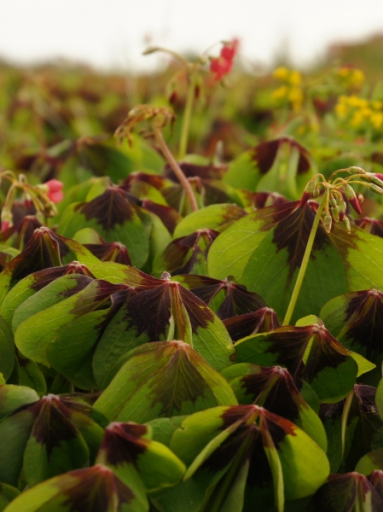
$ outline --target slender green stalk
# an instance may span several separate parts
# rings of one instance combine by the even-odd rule
[[[192,188],[188,180],[179,166],[171,152],[168,147],[164,139],[161,131],[158,126],[154,125],[154,131],[156,139],[160,147],[163,154],[177,177],[184,188],[185,192],[188,197],[190,201],[191,207],[193,211],[198,211],[198,205]]]
[[[190,75],[188,90],[185,107],[183,118],[180,140],[179,161],[183,159],[187,153],[187,149],[189,132],[190,122],[193,104],[194,98],[196,81],[196,77],[195,73],[191,72]]]
[[[296,304],[301,288],[308,264],[312,250],[313,245],[319,224],[323,210],[328,200],[328,189],[326,188],[321,201],[318,208],[311,230],[304,254],[302,262],[292,294],[290,300],[285,317],[283,321],[283,326],[288,325],[290,321],[294,311]]]

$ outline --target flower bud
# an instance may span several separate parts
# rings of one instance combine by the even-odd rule
[[[372,191],[377,193],[381,195],[383,194],[383,188],[380,187],[380,186],[373,184],[372,183],[369,187]],[[382,185],[383,187],[383,183],[382,181]]]
[[[332,226],[332,219],[331,215],[326,214],[324,218],[324,226],[327,233],[330,233]]]
[[[1,214],[1,232],[3,232],[13,225],[13,216],[11,211],[8,207],[4,206],[2,209]]]
[[[345,216],[343,220],[343,222],[345,226],[348,233],[351,233],[351,227],[350,222],[347,216]]]
[[[332,207],[331,210],[331,214],[335,222],[338,222],[340,220],[339,215],[339,211],[338,207]]]

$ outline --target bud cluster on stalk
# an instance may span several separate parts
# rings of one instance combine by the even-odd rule
[[[327,199],[323,209],[323,224],[327,232],[331,231],[333,223],[342,222],[349,233],[351,230],[351,226],[350,221],[347,215],[347,202],[359,216],[362,214],[362,210],[361,205],[364,199],[364,195],[355,193],[353,186],[358,185],[364,186],[365,188],[381,195],[383,194],[383,174],[366,172],[360,167],[353,166],[348,168],[335,171],[327,181],[322,174],[316,175],[313,179],[309,181],[304,190],[300,203],[302,207],[310,198],[317,198],[327,191]],[[345,178],[343,175],[348,174]]]
[[[11,183],[7,192],[6,197],[1,209],[1,233],[13,226],[13,217],[12,208],[16,200],[21,197],[27,210],[33,208],[45,218],[54,216],[58,213],[55,204],[61,202],[64,196],[62,191],[63,183],[57,179],[52,179],[43,184],[35,185],[31,185],[23,174],[16,175],[11,171],[7,170],[0,173],[0,182],[5,179]]]

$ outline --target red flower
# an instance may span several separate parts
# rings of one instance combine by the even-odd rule
[[[210,70],[215,76],[215,80],[219,81],[226,75],[230,73],[233,65],[233,61],[237,51],[238,45],[238,41],[236,39],[229,43],[225,43],[220,52],[220,57],[212,58],[210,64]]]
[[[54,203],[57,203],[63,200],[64,195],[62,191],[63,185],[64,184],[60,181],[55,179],[51,179],[53,180],[50,180],[44,184],[46,186],[47,190],[47,195],[50,200]]]
[[[239,43],[237,39],[235,39],[231,42],[227,43],[226,42],[222,48],[220,53],[221,57],[229,61],[233,61],[234,58],[237,52],[238,46]]]

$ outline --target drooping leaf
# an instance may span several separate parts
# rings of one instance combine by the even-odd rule
[[[17,485],[21,472],[29,485],[34,485],[46,479],[69,470],[86,466],[95,455],[95,446],[101,443],[103,429],[90,418],[91,408],[87,405],[53,395],[49,395],[33,403],[18,408],[4,418],[0,423],[1,438],[0,449],[1,456],[0,467],[1,480],[12,485]]]
[[[137,470],[148,492],[152,492],[162,488],[174,486],[181,480],[185,472],[186,468],[182,461],[176,457],[170,449],[164,445],[151,439],[151,430],[149,426],[132,423],[119,423],[113,422],[106,428],[103,441],[98,455],[97,462],[102,463],[113,469],[123,466],[125,466],[124,471],[128,472],[130,466]]]
[[[243,363],[223,370],[222,374],[229,382],[235,393],[239,403],[244,405],[253,403],[263,407],[269,411],[285,418],[294,423],[307,433],[323,450],[327,451],[327,441],[324,428],[319,418],[306,401],[299,390],[303,387],[303,381],[290,375],[287,369],[275,366],[269,368]]]
[[[314,511],[317,512],[326,510],[326,512],[379,512],[383,508],[383,503],[380,497],[366,477],[355,472],[330,476],[327,483],[320,488],[313,498],[312,502]]]
[[[253,292],[249,292],[243,285],[238,285],[232,279],[218,280],[206,276],[196,275],[181,275],[175,279],[193,292],[193,293],[216,311],[219,318],[223,320],[237,315],[241,315],[250,312],[255,311],[265,306],[263,299],[257,294]]]
[[[244,153],[230,165],[228,171],[224,177],[224,181],[236,187],[254,191],[263,191],[278,192],[291,199],[297,199],[301,195],[306,184],[314,175],[314,163],[309,152],[293,139],[285,137],[269,141],[263,142],[251,150]]]
[[[190,464],[185,476],[185,480],[191,478],[207,490],[212,485],[219,486],[224,484],[227,492],[233,484],[242,465],[250,461],[244,498],[245,502],[245,511],[255,497],[263,497],[263,501],[258,501],[261,510],[269,510],[274,502],[278,510],[282,511],[284,499],[295,499],[310,495],[325,481],[329,473],[329,466],[325,454],[312,439],[291,422],[255,405],[248,405],[213,409],[194,414],[185,420],[180,428],[174,433],[170,447],[185,463]],[[233,464],[233,472],[229,469]],[[222,493],[218,495],[222,500]]]
[[[157,253],[153,263],[153,274],[160,276],[165,270],[173,275],[182,274],[198,274],[207,275],[207,256],[210,246],[219,233],[210,229],[201,229],[187,236],[175,239],[161,252]]]
[[[61,237],[46,227],[42,227],[35,230],[33,235],[20,254],[13,259],[4,269],[0,275],[0,284],[1,288],[0,299],[0,303],[2,303],[8,291],[20,280],[37,271],[60,265],[76,260],[84,264],[93,263],[99,261],[90,252],[79,243],[72,240]]]
[[[80,230],[87,227],[95,229],[107,242],[113,242],[118,241],[124,244],[128,251],[134,265],[140,267],[144,264],[148,257],[149,249],[149,242],[147,234],[139,215],[139,207],[135,204],[130,202],[125,192],[121,188],[115,186],[107,188],[104,193],[89,201],[69,206],[62,218],[59,227],[59,232],[65,236],[72,237]]]
[[[383,359],[383,349],[380,342],[383,336],[383,293],[375,289],[365,291],[351,292],[335,298],[330,301],[322,308],[321,317],[326,324],[328,328],[342,343],[347,348],[361,354],[376,365],[376,370],[368,375],[369,383],[376,385],[380,379],[381,373],[381,366]]]
[[[92,280],[88,276],[67,275],[57,279],[28,299],[15,311],[12,324],[15,334],[15,342],[22,354],[37,362],[42,363],[48,366],[47,351],[49,344],[54,342],[57,331],[74,320],[94,310],[110,299],[111,294],[126,288],[124,285],[113,285],[103,280]]]
[[[48,512],[52,511],[73,512],[148,512],[149,506],[143,486],[139,479],[126,482],[114,474],[112,470],[105,466],[98,464],[89,468],[72,471],[48,480],[32,488],[18,496],[7,508],[7,512]]]
[[[261,209],[236,222],[216,239],[209,252],[208,263],[210,276],[220,279],[233,275],[238,282],[245,285],[250,291],[255,291],[261,295],[269,306],[273,308],[279,316],[284,315],[287,308],[303,257],[304,252],[315,216],[314,203],[309,201],[304,206],[301,202],[283,203]],[[301,290],[296,307],[294,319],[309,314],[319,314],[320,309],[327,300],[347,291],[348,287],[345,268],[341,256],[328,237],[323,227],[319,226]]]
[[[345,397],[351,390],[355,382],[358,371],[358,367],[350,352],[341,345],[329,332],[323,325],[316,324],[311,326],[293,327],[282,327],[271,332],[248,337],[238,341],[235,345],[237,362],[249,362],[263,366],[281,365],[285,367],[294,375],[307,381],[317,394],[321,401],[328,402],[335,402]]]
[[[14,312],[24,301],[46,286],[54,280],[65,275],[75,274],[80,275],[84,275],[93,278],[94,277],[86,266],[76,261],[69,264],[57,267],[52,267],[31,273],[16,284],[9,292],[6,296],[1,306],[1,313],[7,321],[11,323]]]
[[[202,357],[187,344],[179,341],[146,344],[128,353],[124,358],[124,364],[102,394],[95,403],[95,408],[100,411],[112,421],[127,421],[146,422],[158,417],[169,417],[187,414],[217,405],[233,404],[237,403],[235,396],[226,380],[222,377],[207,364]]]
[[[96,350],[93,361],[94,375],[100,388],[103,389],[108,381],[107,375],[119,358],[132,349],[150,341],[163,341],[167,339],[178,339],[188,342],[214,368],[218,371],[231,364],[230,356],[234,350],[229,336],[222,323],[206,304],[176,282],[171,281],[168,276],[158,280],[147,275],[140,285],[129,294],[123,304],[105,329]],[[152,322],[147,322],[150,316]]]
[[[234,342],[251,335],[259,333],[263,333],[275,330],[281,326],[274,311],[270,308],[264,307],[266,308],[261,308],[256,311],[225,319],[224,324],[229,333],[231,338]]]
[[[232,223],[247,215],[246,211],[238,206],[233,204],[218,204],[214,205],[208,206],[188,215],[178,223],[174,232],[174,238],[178,238],[190,235],[197,230],[206,228],[221,232],[228,228]]]

